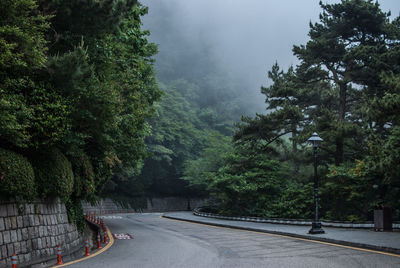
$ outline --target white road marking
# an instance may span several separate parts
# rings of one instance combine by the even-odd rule
[[[120,216],[100,216],[100,218],[107,219],[121,219],[124,217]]]
[[[126,240],[133,239],[133,236],[127,233],[118,234],[114,233],[113,232],[113,236],[115,239],[122,240]]]

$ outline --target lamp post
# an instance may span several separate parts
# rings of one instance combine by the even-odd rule
[[[318,213],[318,186],[317,165],[317,157],[318,159],[317,151],[319,144],[323,139],[319,137],[317,133],[315,131],[310,138],[307,140],[312,144],[314,151],[314,200],[315,208],[314,219],[312,223],[312,227],[309,231],[309,234],[321,234],[326,232],[322,229],[322,228]]]

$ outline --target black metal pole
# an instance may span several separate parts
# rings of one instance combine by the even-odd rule
[[[314,195],[315,213],[315,220],[313,221],[317,222],[319,221],[318,208],[318,180],[317,169],[318,161],[317,148],[318,147],[314,146]]]
[[[312,227],[309,231],[310,234],[318,234],[325,233],[325,232],[322,228],[321,222],[319,221],[318,208],[318,185],[317,162],[318,157],[317,150],[317,146],[313,146],[314,152],[314,203],[315,205],[314,220],[312,223]]]

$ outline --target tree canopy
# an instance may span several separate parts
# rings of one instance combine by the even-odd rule
[[[180,52],[170,40],[179,37],[179,33],[158,32],[166,53],[158,57],[158,83],[155,77],[154,64],[158,46],[148,41],[150,32],[142,29],[141,17],[147,13],[147,8],[134,0],[63,1],[53,0],[5,0],[0,3],[0,149],[0,193],[30,198],[60,195],[72,210],[79,211],[79,199],[94,199],[99,193],[114,196],[142,197],[151,195],[212,196],[221,213],[281,217],[310,217],[312,202],[312,153],[305,140],[315,131],[325,140],[320,147],[321,211],[325,219],[368,220],[375,205],[393,206],[395,217],[399,218],[400,172],[399,166],[400,122],[400,17],[392,19],[390,14],[382,11],[378,2],[370,0],[346,0],[333,4],[320,3],[322,11],[318,21],[310,24],[309,41],[305,44],[293,46],[293,53],[299,60],[299,64],[284,70],[276,62],[268,72],[269,85],[260,89],[265,98],[266,112],[252,117],[252,103],[246,100],[242,84],[216,64],[205,42],[199,51],[182,41],[187,50]],[[18,173],[9,170],[8,165],[21,167],[27,174],[16,180]],[[167,18],[159,16],[152,19],[155,26],[169,23]],[[35,191],[22,193],[21,183],[31,184]],[[242,115],[242,121],[232,128]]]
[[[279,192],[274,199],[276,203],[272,207],[265,201],[259,206],[261,211],[255,212],[258,203],[249,196],[244,199],[255,207],[247,214],[295,217],[308,214],[307,206],[296,207],[292,200],[282,200],[291,193],[303,198],[310,187],[312,155],[305,142],[315,130],[325,140],[320,147],[321,210],[323,217],[330,219],[370,219],[372,209],[379,204],[394,207],[395,217],[400,217],[398,199],[400,192],[398,167],[393,163],[398,162],[396,145],[398,140],[398,92],[400,33],[399,17],[390,21],[390,14],[382,11],[378,3],[371,0],[345,0],[335,4],[320,4],[322,11],[318,22],[310,23],[309,40],[305,45],[295,45],[292,52],[299,58],[299,64],[284,71],[276,63],[268,73],[271,85],[260,90],[266,96],[267,114],[258,114],[255,118],[243,117],[234,135],[235,148],[249,147],[240,163],[245,163],[254,156],[269,151],[268,156],[279,163],[275,166],[287,164],[289,176],[272,174],[264,166],[262,174],[268,174],[269,182],[278,186]],[[246,192],[233,183],[238,179],[231,178],[224,180],[226,184],[209,183],[209,190],[222,200],[221,211],[240,210],[223,202],[232,194],[232,188],[238,191],[229,200],[239,199]],[[238,163],[234,158],[226,158],[224,166],[215,173],[213,181],[218,181]],[[243,177],[243,183],[252,184],[263,176],[257,175],[255,179],[249,174]],[[288,209],[287,202],[292,202],[294,209]],[[246,172],[251,172],[254,167],[246,167]],[[239,174],[232,171],[231,177]],[[313,197],[310,193],[307,203]]]
[[[160,98],[161,92],[158,88],[154,74],[153,57],[157,52],[157,46],[147,40],[149,32],[142,29],[141,16],[147,13],[147,8],[135,1],[127,0],[114,1],[110,0],[90,1],[18,0],[14,1],[1,1],[0,36],[0,117],[2,121],[0,128],[0,147],[26,156],[33,163],[36,184],[42,197],[58,195],[72,204],[83,198],[92,199],[101,192],[105,184],[114,173],[123,173],[125,177],[138,172],[146,154],[145,138],[151,133],[147,121],[154,113],[153,103]],[[11,180],[12,176],[5,170],[3,180]],[[55,189],[45,186],[50,180]],[[16,155],[14,163],[22,163]],[[45,162],[52,163],[49,168],[44,167]],[[8,189],[16,189],[6,184]],[[62,175],[56,175],[62,170]],[[69,198],[76,200],[69,202]]]

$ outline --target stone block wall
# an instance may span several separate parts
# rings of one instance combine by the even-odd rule
[[[18,204],[12,200],[8,201],[0,200],[0,267],[11,267],[11,257],[14,253],[17,255],[18,267],[31,267],[35,263],[46,261],[47,259],[56,258],[57,250],[57,245],[61,245],[63,252],[69,252],[83,244],[83,240],[80,236],[75,226],[68,223],[68,219],[65,206],[59,199],[54,199],[49,201],[37,201],[30,204]]]
[[[179,211],[192,210],[192,209],[203,206],[206,200],[197,198],[193,198],[187,199],[189,198],[175,197],[166,197],[164,198],[157,198],[147,199],[147,206],[146,211],[151,212],[158,212]]]
[[[187,208],[193,209],[197,207],[203,206],[206,200],[198,198],[193,198],[189,199],[180,197],[167,197],[163,198],[148,198],[147,201],[146,207],[140,209],[134,212],[157,212],[180,211],[184,211],[189,209]],[[83,201],[83,208],[85,212],[107,213],[116,212],[131,212],[135,210],[131,207],[126,208],[110,199],[106,198],[107,199],[101,199],[97,204],[93,205]]]

